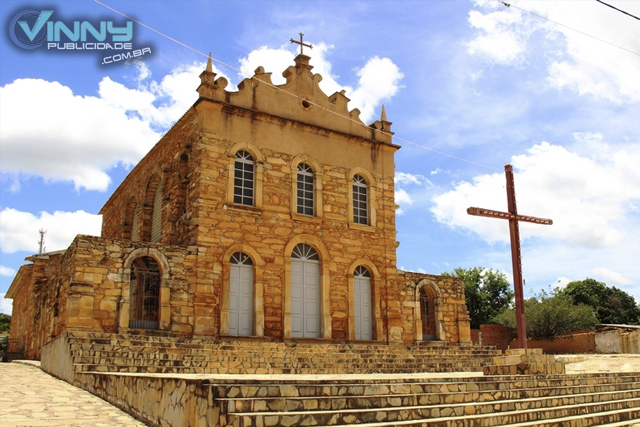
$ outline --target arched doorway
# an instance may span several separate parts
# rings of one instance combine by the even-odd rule
[[[291,289],[290,294],[291,316],[291,337],[298,337],[321,338],[321,297],[319,256],[316,250],[308,244],[300,243],[293,248],[291,259]]]
[[[131,303],[130,307],[129,328],[138,329],[159,329],[159,303],[161,280],[161,274],[158,264],[154,258],[147,256],[143,256],[134,260],[131,267],[130,286],[130,299]]]
[[[437,296],[434,290],[429,286],[424,286],[420,288],[419,300],[422,331],[422,339],[425,341],[436,340],[435,304],[435,300]]]
[[[355,340],[373,340],[373,335],[372,299],[371,275],[368,269],[362,266],[358,266],[354,272],[354,303],[355,335]]]
[[[250,257],[246,254],[242,252],[236,252],[231,256],[230,263],[229,300],[229,335],[253,335],[253,320],[254,310],[253,306],[254,292],[254,274],[253,263]]]

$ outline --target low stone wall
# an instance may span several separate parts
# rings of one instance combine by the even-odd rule
[[[559,337],[552,339],[528,339],[528,348],[541,348],[547,354],[574,354],[589,353],[612,354],[640,354],[640,330],[629,332],[622,330],[611,330],[607,331],[582,333]],[[510,343],[510,348],[518,348],[517,340]]]
[[[41,369],[54,376],[70,383],[74,385],[75,375],[71,354],[69,349],[69,345],[67,333],[66,332],[45,344],[42,348]]]
[[[219,422],[220,408],[215,406],[211,387],[204,385],[202,380],[174,377],[132,374],[84,373],[77,373],[76,378],[76,385],[109,402],[153,427],[168,426],[195,427],[217,426]]]
[[[481,324],[479,329],[471,329],[471,338],[474,345],[491,346],[495,347],[500,350],[506,350],[509,348],[509,344],[513,338],[513,334],[510,332],[509,328],[498,324]]]
[[[584,333],[564,336],[551,339],[528,339],[527,344],[528,348],[541,348],[545,354],[571,354],[592,353],[596,353],[595,335],[594,331],[589,333]],[[513,349],[518,347],[517,339],[511,342],[509,347]]]

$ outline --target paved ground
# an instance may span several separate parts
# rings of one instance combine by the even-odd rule
[[[19,363],[0,363],[0,427],[51,427],[55,426],[74,427],[145,427],[145,425],[119,409],[87,392],[49,375],[39,369],[39,362],[24,361]],[[568,355],[555,357],[560,361],[567,363],[567,373],[598,372],[640,372],[640,355]],[[468,376],[474,373],[447,374],[411,374],[415,377]],[[383,378],[388,375],[374,374],[367,377]],[[261,377],[277,378],[277,375],[262,375]],[[203,375],[207,377],[219,377],[216,375]],[[225,378],[235,377],[226,374]],[[204,376],[191,374],[186,376]],[[302,374],[301,379],[308,377]],[[336,377],[330,374],[325,377]],[[341,374],[340,378],[347,377]]]
[[[41,371],[39,367],[32,364],[14,363],[0,363],[0,427],[28,427],[42,426],[51,427],[55,426],[74,427],[146,427],[143,423],[136,420],[129,415],[99,398],[87,392],[55,378]]]

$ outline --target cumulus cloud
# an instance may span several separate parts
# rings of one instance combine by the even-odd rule
[[[333,46],[321,42],[314,45],[310,64],[314,67],[313,72],[322,75],[323,78],[319,85],[326,96],[342,90],[346,90],[346,96],[350,98],[349,109],[358,108],[361,113],[360,118],[366,123],[375,118],[375,111],[383,102],[391,99],[402,87],[401,82],[404,76],[396,64],[388,58],[380,58],[376,56],[368,60],[364,66],[355,71],[358,78],[358,84],[356,88],[338,83],[339,77],[332,72],[332,66],[327,57]],[[279,85],[287,82],[281,74],[285,69],[293,64],[295,55],[286,47],[274,49],[264,46],[253,51],[246,57],[241,59],[240,75],[245,78],[252,77],[257,66],[263,66],[266,72],[272,72],[272,82]]]
[[[397,215],[403,215],[408,207],[414,204],[414,201],[422,202],[429,197],[427,197],[431,189],[435,188],[432,182],[422,175],[402,172],[396,172],[394,177],[395,185],[395,203],[401,207],[396,212]]]
[[[523,54],[525,50],[527,37],[529,32],[515,32],[510,29],[517,24],[522,24],[522,17],[519,11],[496,11],[485,14],[473,9],[469,14],[469,24],[480,31],[480,34],[474,39],[467,43],[468,52],[473,55],[482,55],[491,61],[501,64],[512,64],[521,62],[523,59]]]
[[[12,313],[12,300],[6,299],[5,298],[6,293],[0,293],[0,312],[6,314],[11,315]]]
[[[518,202],[518,212],[534,216],[552,218],[554,226],[546,226],[521,223],[521,235],[523,239],[535,237],[555,239],[575,245],[594,248],[611,246],[621,243],[628,230],[625,226],[627,217],[640,198],[640,181],[636,164],[640,159],[640,152],[637,148],[630,150],[610,150],[608,155],[589,156],[578,154],[563,147],[544,142],[531,148],[527,153],[512,158]],[[473,206],[506,211],[506,194],[504,173],[475,176],[471,182],[457,182],[453,190],[435,197],[432,211],[438,221],[452,227],[459,227],[475,233],[488,242],[509,242],[508,228],[503,221],[466,215],[466,208]]]
[[[598,267],[588,270],[587,273],[590,277],[594,277],[600,279],[604,281],[609,285],[628,285],[634,282],[620,273],[604,267]]]
[[[0,275],[5,276],[11,277],[11,276],[15,275],[16,271],[13,269],[12,268],[0,265]]]
[[[596,2],[511,2],[514,7],[504,8],[497,1],[476,1],[477,9],[470,12],[468,23],[479,32],[467,45],[469,53],[482,56],[491,62],[506,65],[522,65],[526,51],[541,41],[533,38],[534,33],[542,35],[542,42],[549,44],[545,47],[549,83],[553,88],[570,90],[582,94],[590,94],[617,103],[636,102],[640,100],[640,61],[633,52],[640,52],[640,40],[637,36],[637,22],[625,15]],[[623,2],[623,8],[631,13],[640,14],[640,5],[633,2]],[[518,6],[551,21],[519,11]],[[562,23],[558,25],[550,21]]]
[[[197,98],[198,74],[202,71],[204,63],[178,67],[158,83],[152,80],[145,64],[139,63],[135,78],[135,89],[105,77],[99,84],[99,96],[81,96],[73,93],[72,89],[59,83],[36,79],[19,79],[0,88],[0,140],[0,153],[4,173],[13,174],[12,189],[18,189],[20,177],[39,176],[48,181],[72,182],[77,189],[105,191],[111,181],[107,171],[117,164],[133,165],[149,150],[167,128],[180,117]]]
[[[40,212],[39,216],[9,208],[5,208],[0,213],[0,234],[2,238],[0,242],[0,250],[4,253],[13,253],[19,251],[27,251],[33,253],[37,253],[39,249],[38,243],[39,237],[38,230],[43,229],[47,230],[45,237],[46,252],[66,249],[73,240],[77,234],[100,235],[102,218],[98,215],[94,215],[81,210],[74,212],[66,212],[56,211],[52,213]]]

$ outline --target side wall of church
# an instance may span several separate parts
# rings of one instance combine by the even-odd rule
[[[159,329],[177,335],[191,336],[195,328],[193,297],[195,293],[195,273],[199,249],[192,246],[176,246],[79,235],[65,252],[51,256],[32,256],[33,265],[26,265],[20,286],[11,295],[14,301],[14,316],[12,320],[12,336],[21,337],[22,342],[17,344],[28,359],[39,359],[41,346],[65,330],[83,330],[101,332],[123,332],[129,328],[131,292],[131,263],[136,258],[146,256],[153,258],[160,265],[161,281],[160,294]]]
[[[194,164],[191,151],[194,136],[197,125],[193,110],[189,110],[164,136],[132,170],[100,211],[103,216],[102,231],[103,237],[149,241],[168,244],[188,245],[195,243],[194,228],[189,224],[190,214],[189,198],[190,178]],[[155,195],[156,190],[160,192],[161,216],[161,237],[156,240],[152,240],[152,227]]]

